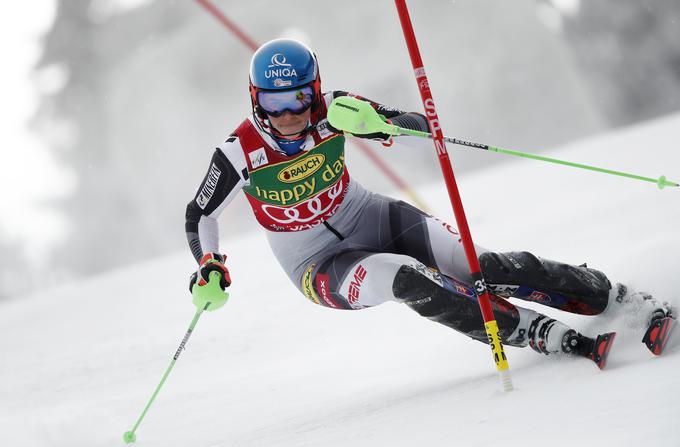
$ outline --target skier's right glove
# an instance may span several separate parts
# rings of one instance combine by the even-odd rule
[[[197,308],[207,310],[215,310],[225,304],[228,298],[228,294],[223,290],[231,284],[229,272],[224,264],[227,256],[214,253],[207,253],[201,260],[199,269],[191,275],[189,288],[193,297],[193,302]]]
[[[215,253],[206,253],[201,260],[200,263],[199,269],[191,275],[189,289],[192,293],[194,284],[198,283],[199,286],[203,286],[207,284],[209,280],[209,272],[216,271],[221,274],[220,285],[221,289],[223,290],[230,286],[231,280],[229,272],[227,268],[224,264],[227,256]]]

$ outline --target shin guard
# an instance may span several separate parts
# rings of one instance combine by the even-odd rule
[[[405,303],[419,314],[431,320],[452,328],[482,342],[487,342],[487,337],[481,312],[475,295],[471,290],[457,283],[452,283],[454,287],[448,287],[447,281],[453,281],[441,275],[425,275],[409,265],[404,265],[399,270],[394,280],[393,287],[393,293],[398,300]],[[519,323],[519,312],[512,304],[500,298],[492,297],[492,307],[499,327],[501,339],[506,342],[510,335],[514,333]]]
[[[480,255],[480,264],[485,279],[491,291],[500,296],[511,296],[525,300],[535,302],[569,312],[586,315],[596,315],[601,313],[607,306],[611,283],[602,272],[582,266],[574,266],[545,259],[539,258],[528,252],[517,252],[499,253],[487,252]]]

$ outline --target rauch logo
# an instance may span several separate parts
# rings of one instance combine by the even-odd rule
[[[313,174],[321,168],[325,161],[325,156],[322,154],[316,154],[307,157],[299,161],[292,164],[281,170],[277,176],[279,180],[285,183],[291,183],[302,180]]]

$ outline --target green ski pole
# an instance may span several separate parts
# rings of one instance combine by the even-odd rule
[[[152,395],[132,429],[124,433],[123,440],[128,444],[133,443],[137,440],[135,433],[165,382],[181,353],[184,349],[200,317],[205,310],[211,311],[220,307],[226,303],[229,295],[219,287],[221,273],[213,271],[210,274],[208,283],[204,286],[200,286],[194,285],[192,293],[194,298],[194,304],[200,302],[201,306],[197,306],[197,310],[173,358]]]
[[[369,103],[349,96],[343,96],[335,99],[330,105],[327,116],[329,121],[332,126],[352,134],[360,135],[378,132],[396,136],[401,135],[408,135],[426,138],[431,138],[433,134],[399,127],[388,123],[377,113]],[[657,178],[652,178],[624,172],[596,167],[523,152],[500,148],[483,144],[471,142],[444,136],[444,141],[454,144],[525,158],[558,164],[647,182],[654,183],[661,189],[667,186],[674,187],[680,186],[677,182],[668,181],[664,175]]]

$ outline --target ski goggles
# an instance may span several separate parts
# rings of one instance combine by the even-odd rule
[[[303,86],[305,87],[282,91],[258,91],[256,96],[259,107],[268,115],[275,117],[280,117],[286,110],[293,114],[301,114],[311,107],[314,97],[314,89],[310,86]]]

